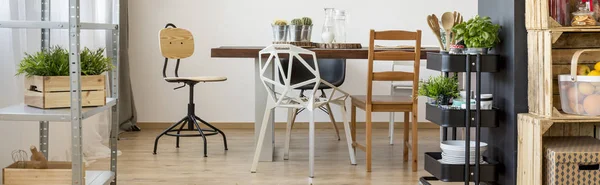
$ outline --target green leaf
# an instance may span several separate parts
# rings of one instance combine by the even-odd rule
[[[17,75],[25,74],[27,76],[69,76],[69,51],[59,46],[53,46],[47,49],[37,52],[32,55],[25,52],[25,56],[21,61],[17,70]],[[80,55],[81,75],[98,75],[113,69],[114,67],[111,62],[110,58],[104,57],[104,49],[99,49],[95,51],[92,51],[88,48],[84,48]]]

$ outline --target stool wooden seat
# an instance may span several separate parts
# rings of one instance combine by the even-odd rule
[[[217,76],[198,76],[196,77],[167,77],[163,79],[167,81],[168,82],[184,82],[188,81],[197,82],[217,82],[226,81],[227,79],[227,77]]]

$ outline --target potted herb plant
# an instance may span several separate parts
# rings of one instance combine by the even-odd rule
[[[475,17],[467,21],[454,26],[452,30],[456,35],[456,40],[463,40],[467,48],[467,53],[472,54],[487,54],[487,50],[493,47],[500,42],[499,36],[498,34],[501,26],[497,24],[493,24],[490,17],[481,17],[477,14]]]
[[[276,42],[285,42],[287,41],[288,29],[288,25],[287,21],[283,20],[276,20],[272,23],[273,37],[273,41]]]
[[[451,105],[453,98],[459,97],[458,80],[457,76],[451,77],[437,76],[429,78],[427,81],[421,81],[419,86],[418,93],[422,96],[426,96],[430,99],[429,103],[433,104],[444,105]]]
[[[25,74],[25,104],[35,107],[44,108],[61,108],[70,107],[70,94],[69,61],[69,51],[58,46],[53,46],[48,49],[40,51],[34,54],[26,54],[18,66],[17,75]],[[91,50],[85,47],[80,54],[81,78],[82,106],[97,106],[106,105],[105,76],[103,73],[111,70],[115,67],[111,64],[111,59],[104,56],[104,49]]]

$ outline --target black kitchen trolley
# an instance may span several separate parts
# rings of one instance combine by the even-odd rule
[[[466,104],[465,109],[454,109],[437,105],[427,104],[426,111],[426,119],[442,127],[442,141],[449,140],[448,131],[450,131],[450,140],[456,140],[458,128],[475,128],[475,160],[480,158],[481,127],[486,127],[490,128],[494,127],[498,127],[498,109],[494,107],[489,110],[482,110],[480,102],[481,96],[481,73],[492,73],[500,71],[499,59],[499,55],[491,54],[449,54],[445,52],[439,53],[427,53],[427,69],[443,72],[445,77],[449,77],[449,73],[465,73],[465,78]],[[442,157],[442,152],[425,152],[424,169],[432,175],[431,177],[421,177],[419,180],[420,184],[429,185],[434,181],[451,182],[463,182],[467,185],[471,182],[477,184],[495,184],[497,177],[498,163],[483,156],[484,163],[480,163],[480,160],[476,160],[473,165],[468,162],[464,164],[444,164],[439,161]],[[470,156],[471,129],[465,129],[465,161],[470,161]],[[474,97],[471,97],[471,74],[475,73],[476,84]],[[470,103],[471,98],[476,100],[475,110],[471,110]]]

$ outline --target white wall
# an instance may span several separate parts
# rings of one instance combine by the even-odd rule
[[[264,46],[269,45],[272,37],[270,24],[273,19],[289,19],[305,16],[312,17],[315,26],[313,30],[313,40],[318,42],[324,15],[323,8],[330,7],[348,10],[349,18],[347,29],[347,42],[358,42],[367,47],[369,29],[383,30],[388,29],[423,30],[423,45],[436,46],[437,42],[427,25],[426,15],[434,13],[439,16],[446,11],[459,11],[468,19],[477,13],[477,0],[433,0],[429,1],[415,0],[373,0],[367,1],[323,0],[288,1],[264,0],[260,1],[240,0],[215,0],[211,1],[183,0],[166,1],[162,0],[130,0],[130,47],[131,75],[134,95],[140,122],[169,122],[178,120],[186,112],[187,96],[188,91],[184,89],[173,91],[174,84],[166,83],[162,78],[162,66],[164,60],[159,51],[157,33],[166,23],[170,22],[192,31],[196,40],[196,50],[194,56],[182,61],[181,75],[225,75],[230,79],[223,83],[200,84],[196,86],[197,114],[211,122],[254,122],[254,69],[253,59],[210,59],[210,49],[219,46]],[[341,88],[352,94],[366,94],[366,60],[349,60],[347,80]],[[376,94],[386,94],[390,92],[389,83],[376,84]],[[388,113],[377,113],[373,121],[387,121]],[[277,121],[284,121],[286,112],[281,110],[277,112]],[[317,114],[317,121],[327,121],[328,117],[323,114]],[[390,64],[378,64],[377,68],[389,70]],[[359,120],[363,120],[364,114],[359,110]],[[299,121],[306,121],[305,116],[300,116]]]

